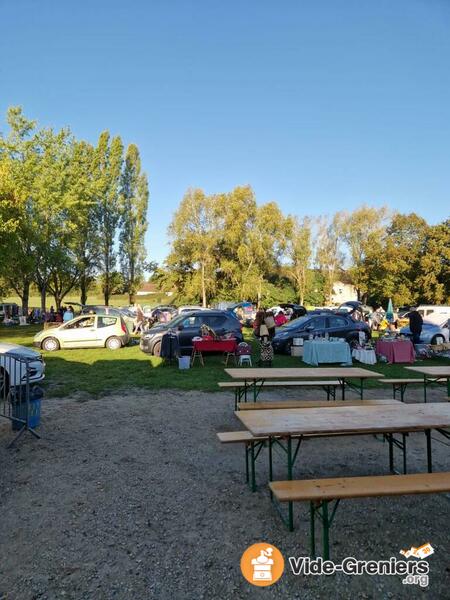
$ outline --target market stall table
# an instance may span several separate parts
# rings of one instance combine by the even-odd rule
[[[424,402],[427,402],[427,387],[442,381],[446,380],[447,384],[447,395],[450,400],[450,366],[434,366],[429,367],[421,366],[419,367],[406,367],[406,369],[420,373],[423,375],[424,393]]]
[[[376,353],[385,357],[389,363],[413,363],[415,360],[415,355],[414,346],[410,340],[401,340],[397,339],[389,340],[378,339],[376,343]]]
[[[431,430],[436,430],[450,440],[450,434],[447,430],[450,426],[450,403],[436,403],[424,405],[411,405],[399,403],[397,404],[376,406],[354,406],[334,408],[311,408],[241,411],[234,412],[237,417],[254,437],[269,437],[269,450],[274,443],[283,448],[287,457],[287,479],[292,480],[294,462],[297,457],[303,437],[314,435],[333,436],[337,434],[359,435],[378,434],[386,434],[390,442],[390,455],[392,451],[392,436],[396,433],[404,434],[416,431],[425,431],[427,446],[427,461],[428,471],[432,472]],[[288,517],[290,530],[293,525],[292,502],[288,506]],[[296,445],[293,449],[293,438],[295,438]]]
[[[369,364],[371,365],[376,364],[377,361],[375,352],[373,349],[359,348],[355,348],[352,352],[352,357],[359,362],[365,364]]]
[[[325,340],[304,340],[303,362],[316,366],[322,363],[338,363],[344,365],[352,365],[352,358],[349,344],[344,341],[331,341],[323,339]]]
[[[199,358],[201,364],[204,366],[203,353],[221,352],[225,354],[235,354],[237,347],[237,343],[236,339],[214,340],[203,339],[201,340],[193,340],[193,346],[191,358],[191,367],[194,363],[196,358]]]
[[[266,381],[284,379],[313,380],[330,378],[339,380],[341,388],[342,399],[345,400],[345,385],[357,391],[363,400],[364,386],[365,379],[377,379],[384,376],[376,372],[361,368],[351,367],[321,367],[307,368],[257,368],[239,369],[237,368],[225,369],[225,371],[232,379],[239,380],[244,382],[244,401],[247,401],[247,393],[249,389],[253,391],[253,399],[255,402],[261,389]],[[355,385],[350,380],[353,379],[359,379],[359,385]]]

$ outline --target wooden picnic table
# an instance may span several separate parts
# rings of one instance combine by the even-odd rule
[[[235,368],[225,369],[225,372],[233,379],[244,381],[245,385],[244,396],[245,401],[247,401],[247,390],[252,387],[253,393],[253,398],[255,402],[261,389],[266,381],[282,379],[296,379],[300,380],[333,378],[339,380],[342,392],[342,399],[345,400],[345,386],[355,389],[360,394],[360,398],[363,399],[364,385],[364,381],[368,379],[377,379],[384,376],[379,373],[366,369],[355,367],[315,367],[311,368]],[[359,386],[356,386],[348,380],[359,379]]]
[[[353,406],[334,408],[311,408],[241,411],[234,413],[254,437],[269,437],[269,453],[271,458],[271,448],[274,443],[286,452],[287,460],[287,479],[292,481],[293,467],[304,436],[319,435],[323,436],[384,434],[388,436],[391,470],[393,470],[393,434],[400,432],[403,436],[403,449],[405,461],[405,434],[416,431],[424,431],[426,436],[428,472],[432,472],[431,430],[436,430],[450,440],[450,404],[446,403],[439,403],[415,405],[401,403],[389,405]],[[293,527],[293,508],[291,502],[288,507],[289,529]],[[272,470],[270,461],[269,479],[272,480]],[[402,442],[395,440],[395,445],[402,447]],[[293,437],[297,447],[293,448]]]
[[[447,395],[450,399],[450,366],[422,366],[418,367],[405,367],[406,369],[420,373],[423,375],[424,397],[424,402],[427,402],[427,387],[430,386],[440,380],[446,380],[447,384]]]

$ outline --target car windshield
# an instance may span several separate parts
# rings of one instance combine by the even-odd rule
[[[289,323],[282,326],[281,330],[294,329],[298,329],[302,328],[304,324],[308,321],[310,317],[308,316],[303,316],[305,317],[300,317],[289,322]]]

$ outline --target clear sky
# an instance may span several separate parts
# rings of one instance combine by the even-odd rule
[[[149,231],[146,239],[150,259],[161,260],[167,252],[166,228],[187,187],[201,187],[208,193],[228,191],[237,185],[251,184],[260,203],[276,200],[285,212],[318,215],[363,204],[386,205],[404,212],[416,211],[434,223],[450,215],[450,0],[189,0],[0,0],[0,129],[5,129],[4,118],[8,105],[22,104],[26,115],[43,125],[70,126],[76,136],[94,143],[104,128],[139,146],[150,185]]]

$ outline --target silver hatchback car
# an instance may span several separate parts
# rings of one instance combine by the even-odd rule
[[[103,314],[103,315],[88,314],[90,315],[82,315],[59,326],[45,329],[34,336],[34,345],[48,351],[54,351],[59,349],[72,348],[85,348],[106,347],[112,350],[116,350],[126,345],[129,341],[130,336],[126,324],[121,316]]]

